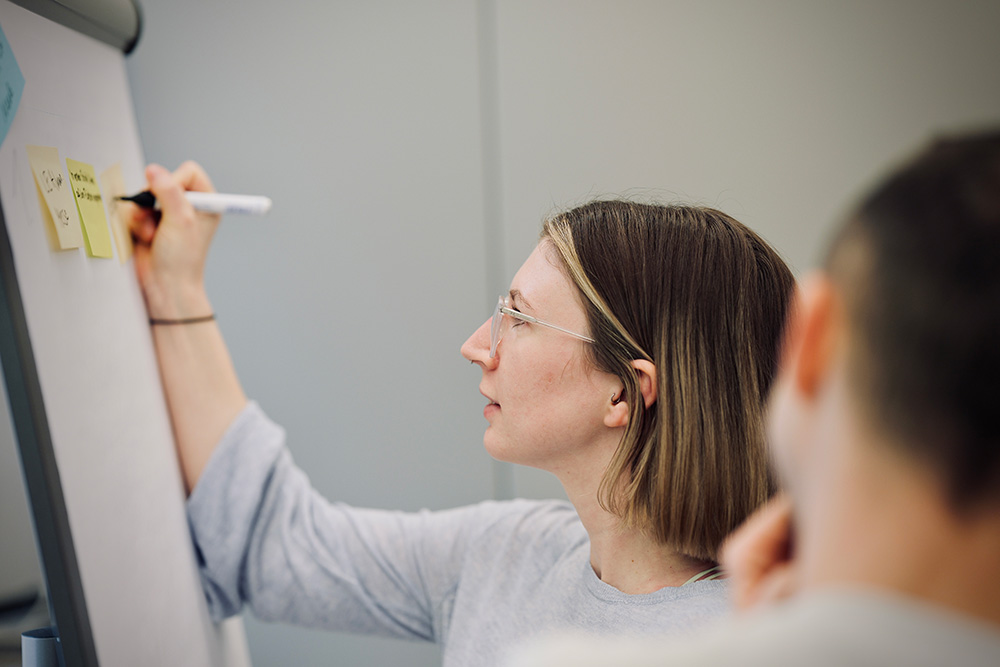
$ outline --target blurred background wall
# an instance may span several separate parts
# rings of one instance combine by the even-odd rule
[[[476,390],[481,375],[458,355],[459,345],[486,317],[534,245],[543,216],[594,197],[614,195],[712,205],[747,223],[774,244],[800,274],[808,269],[848,202],[886,167],[935,133],[1000,121],[1000,4],[994,1],[586,0],[143,0],[144,34],[127,62],[146,158],[173,168],[187,158],[201,162],[220,191],[267,194],[276,202],[268,218],[224,220],[209,260],[208,287],[247,392],[287,429],[293,456],[327,497],[361,505],[401,509],[442,508],[489,498],[562,496],[554,477],[493,462],[481,449],[483,399]],[[246,620],[254,665],[435,665],[441,661],[436,647],[266,625]],[[4,469],[14,460],[8,428],[0,431]]]

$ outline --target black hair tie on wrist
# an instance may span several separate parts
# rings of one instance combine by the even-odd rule
[[[211,321],[215,319],[215,313],[209,315],[189,318],[173,319],[168,319],[150,318],[149,321],[150,325],[182,325],[198,323]]]

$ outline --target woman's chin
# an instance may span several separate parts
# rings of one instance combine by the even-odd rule
[[[498,437],[498,434],[494,432],[494,428],[491,426],[485,431],[483,442],[486,452],[494,459],[501,462],[512,463],[519,463],[515,454],[512,450],[509,444],[504,438]]]

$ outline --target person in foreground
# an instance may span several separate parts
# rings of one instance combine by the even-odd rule
[[[190,491],[188,511],[210,608],[215,619],[238,613],[245,604],[262,619],[336,630],[433,641],[443,644],[445,665],[496,665],[516,641],[550,629],[644,633],[687,632],[721,615],[727,608],[726,581],[716,580],[718,551],[727,534],[774,492],[764,440],[763,404],[776,367],[780,333],[794,284],[781,258],[751,230],[717,210],[601,200],[553,217],[545,223],[541,239],[486,322],[462,345],[462,355],[482,370],[480,390],[487,400],[485,447],[495,458],[545,469],[558,476],[572,502],[540,501],[489,502],[448,511],[407,513],[357,509],[321,499],[292,461],[281,429],[243,394],[203,287],[204,262],[218,218],[194,213],[183,195],[184,189],[211,190],[209,179],[197,165],[188,162],[173,174],[151,165],[146,175],[163,213],[158,226],[147,211],[131,212],[137,273],[143,288],[186,483]]]
[[[528,648],[510,663],[516,667],[700,665],[1000,665],[1000,394],[1000,131],[939,141],[888,178],[865,199],[835,239],[822,272],[801,282],[783,349],[782,362],[769,405],[769,432],[786,496],[768,505],[727,543],[724,559],[742,618],[684,641],[552,639]]]

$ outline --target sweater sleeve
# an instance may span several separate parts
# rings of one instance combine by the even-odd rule
[[[250,403],[231,425],[214,452],[187,504],[188,514],[206,596],[213,618],[218,620],[239,612],[245,603],[259,618],[324,629],[435,641],[442,637],[469,544],[499,517],[500,505],[489,503],[440,512],[409,513],[359,509],[326,501],[312,488],[305,474],[295,466],[285,444],[284,430],[269,420],[255,403]]]

